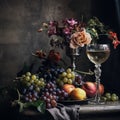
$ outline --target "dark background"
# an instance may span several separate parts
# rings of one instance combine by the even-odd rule
[[[30,65],[34,62],[37,68],[38,59],[37,59],[31,55],[31,52],[41,49],[48,51],[50,50],[49,40],[46,34],[42,34],[37,32],[41,25],[43,21],[56,20],[60,20],[73,17],[79,19],[80,19],[83,14],[85,20],[86,20],[93,16],[97,17],[104,23],[114,29],[118,34],[119,39],[120,37],[120,28],[119,14],[120,10],[115,6],[120,4],[116,4],[116,0],[79,0],[0,0],[0,86],[6,86],[12,84],[13,79],[15,78],[18,72],[22,69],[25,64]],[[111,46],[111,54],[109,58],[102,66],[102,72],[101,81],[104,85],[106,90],[120,94],[120,62],[120,45],[115,51]],[[90,68],[93,68],[93,64],[89,62],[83,51],[77,63],[77,69],[86,71]],[[69,58],[65,54],[64,50],[59,50],[61,53],[65,61],[69,64],[70,62]]]

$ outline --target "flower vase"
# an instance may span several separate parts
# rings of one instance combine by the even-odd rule
[[[76,69],[76,57],[80,55],[80,48],[79,47],[74,49],[73,49],[69,47],[67,47],[66,50],[66,55],[70,58],[71,62],[71,67],[74,72]]]

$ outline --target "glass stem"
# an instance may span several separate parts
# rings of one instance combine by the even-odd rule
[[[96,90],[97,88],[96,93],[95,100],[98,104],[100,100],[100,96],[99,87],[100,83],[101,69],[100,70],[101,65],[100,64],[96,64],[95,67],[95,71],[94,69],[96,80]]]
[[[72,68],[74,72],[76,68],[75,59],[76,59],[74,54],[73,57],[72,60],[73,58],[72,62],[72,66],[74,68]]]

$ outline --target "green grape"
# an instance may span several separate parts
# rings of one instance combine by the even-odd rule
[[[115,93],[112,93],[111,97],[112,95],[112,97],[117,96]]]
[[[30,82],[32,85],[34,82],[34,80],[31,79]]]
[[[109,101],[111,100],[111,96],[106,96],[108,102]]]
[[[41,78],[38,80],[43,81],[44,81],[44,78]]]
[[[69,72],[67,75],[68,78],[71,78],[72,76],[71,72],[70,74]]]
[[[69,68],[65,71],[68,73],[71,73],[72,72],[71,68]]]
[[[63,80],[64,83],[67,83],[68,82],[68,78],[66,77],[64,77]]]
[[[62,75],[62,77],[66,77],[67,73],[65,72],[63,72]]]
[[[38,86],[41,86],[41,81],[38,80],[36,83]]]
[[[34,84],[37,84],[38,80],[36,78],[34,81]]]
[[[74,79],[75,77],[75,73],[73,72],[71,72],[71,76],[72,74],[71,78]]]
[[[31,78],[33,80],[34,80],[38,77],[36,75],[32,75]]]
[[[72,84],[73,80],[72,82],[72,79],[68,79],[68,84]]]
[[[26,76],[25,79],[26,81],[30,81],[30,77],[28,76]]]
[[[45,86],[45,82],[42,81],[41,83],[41,87],[44,87]]]
[[[113,95],[112,97],[111,95],[111,100],[113,101],[117,101],[117,96]]]
[[[105,93],[105,95],[106,97],[111,96],[111,93]]]
[[[107,101],[107,98],[104,96],[103,96],[100,98],[104,101]]]
[[[27,71],[26,76],[31,76],[31,74],[32,73],[28,72]]]

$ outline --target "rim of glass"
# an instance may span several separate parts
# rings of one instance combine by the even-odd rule
[[[91,49],[102,49],[100,50],[105,49],[110,51],[110,44],[106,43],[104,44],[90,44],[86,46],[87,51],[89,49],[93,50]]]
[[[103,44],[98,43],[96,44],[89,44],[85,46],[101,46],[105,45],[110,46],[110,44],[109,43],[105,43]]]

